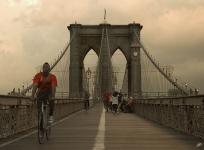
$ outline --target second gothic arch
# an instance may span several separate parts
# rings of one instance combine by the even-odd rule
[[[139,24],[132,23],[134,24],[122,25],[115,25],[105,24],[95,25],[91,25],[71,24],[68,28],[70,31],[70,38],[73,39],[70,45],[70,64],[69,87],[70,97],[78,97],[83,92],[82,85],[82,75],[83,61],[88,52],[93,49],[99,57],[101,42],[102,30],[105,26],[108,30],[108,39],[110,50],[111,57],[117,49],[121,50],[125,57],[128,65],[128,92],[130,95],[134,95],[134,93],[141,93],[141,75],[140,54],[136,57],[133,56],[133,52],[138,52],[139,54],[140,48],[138,47],[132,47],[138,43],[135,33],[135,29],[140,36],[140,31],[143,27]]]

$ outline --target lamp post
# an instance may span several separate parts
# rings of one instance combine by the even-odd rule
[[[134,97],[141,94],[141,72],[140,55],[140,46],[138,42],[134,41],[131,45],[130,48],[131,46],[131,54],[132,52],[131,57],[131,83],[130,88],[131,90],[130,95],[132,95]]]
[[[185,83],[185,87],[187,91],[187,85],[189,84]]]
[[[89,67],[88,66],[88,71],[87,69],[86,74],[88,82],[88,94],[89,92],[89,81],[91,77],[91,71]]]
[[[185,83],[185,89],[187,94],[188,92],[187,87],[188,89],[188,85],[189,84]]]

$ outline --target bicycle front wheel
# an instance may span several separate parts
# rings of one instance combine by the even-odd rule
[[[43,113],[42,112],[38,112],[38,140],[39,144],[43,144],[44,142],[44,134],[43,121],[44,121],[43,117]]]
[[[51,133],[51,127],[50,123],[47,127],[46,132],[46,136],[47,140],[49,140]]]

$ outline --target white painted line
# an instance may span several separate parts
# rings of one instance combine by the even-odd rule
[[[105,109],[103,109],[100,120],[98,128],[98,131],[95,139],[95,143],[93,149],[91,150],[100,150],[98,149],[103,150],[105,149],[104,143],[105,135]]]
[[[203,146],[203,143],[200,142],[196,144],[197,149],[198,148]]]
[[[36,130],[33,131],[27,134],[20,137],[14,139],[10,141],[4,143],[0,145],[0,148],[13,143],[25,138],[32,135],[38,131]],[[54,126],[68,119],[69,119],[74,116],[77,115],[77,114],[83,112],[81,111],[74,113],[58,121],[52,124],[54,125],[51,126]]]
[[[35,130],[32,132],[27,134],[20,137],[16,138],[15,139],[4,143],[0,145],[0,148],[13,143],[25,138],[32,135],[33,134],[37,132],[37,130]]]

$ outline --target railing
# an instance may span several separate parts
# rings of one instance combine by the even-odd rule
[[[202,138],[204,138],[204,95],[200,95],[198,96],[181,97],[171,98],[159,98],[145,99],[141,99],[135,100],[134,111],[139,115],[143,117],[156,122],[160,124],[177,130],[188,134]]]
[[[143,98],[151,98],[149,97],[154,98],[155,98],[158,97],[156,98],[161,97],[167,97],[168,96],[168,92],[142,92],[142,94],[141,94]]]
[[[174,92],[142,92],[141,96],[144,98],[156,98],[160,97],[159,98],[165,97],[169,98],[167,97],[179,97],[183,96],[182,93]],[[189,93],[188,96],[194,96],[199,95],[197,93],[193,92],[194,93]],[[134,94],[137,95],[139,95],[139,93]]]
[[[10,96],[6,96],[0,95],[0,139],[8,137],[13,135],[36,127],[37,123],[37,108],[36,104],[34,104],[26,97]],[[83,100],[81,99],[75,99],[71,98],[73,99],[56,99],[55,104],[55,112],[54,117],[55,115],[55,120],[58,120],[74,112],[81,110],[83,107]]]

